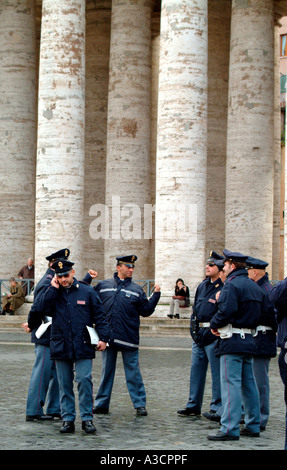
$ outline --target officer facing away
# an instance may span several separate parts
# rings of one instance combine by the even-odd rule
[[[63,425],[60,430],[61,433],[70,433],[75,431],[74,421],[76,417],[73,384],[74,375],[73,370],[75,365],[76,378],[79,394],[79,405],[82,424],[82,429],[87,433],[94,433],[96,429],[92,421],[93,396],[92,371],[92,360],[95,356],[95,348],[90,342],[87,326],[91,327],[95,325],[99,338],[97,350],[103,351],[109,339],[109,329],[104,310],[96,293],[92,287],[74,277],[73,263],[67,260],[60,260],[52,265],[56,275],[52,280],[50,286],[36,301],[37,310],[52,316],[51,335],[50,344],[51,358],[55,360],[60,392],[60,400]]]
[[[224,267],[227,277],[218,299],[218,310],[211,320],[210,324],[212,332],[220,338],[217,353],[220,357],[221,394],[223,411],[222,411],[220,431],[215,435],[209,435],[208,439],[217,441],[238,440],[240,435],[255,437],[260,436],[260,420],[259,395],[253,371],[253,356],[256,351],[256,345],[252,332],[260,323],[265,309],[263,292],[258,285],[249,278],[246,268],[246,261],[247,257],[240,253],[223,250],[225,258]],[[242,400],[245,412],[245,427],[240,431]]]
[[[146,396],[145,389],[139,367],[139,338],[140,316],[146,317],[152,315],[160,297],[160,288],[156,283],[154,292],[150,299],[147,298],[141,286],[132,281],[132,275],[137,257],[134,254],[129,256],[117,257],[117,271],[112,279],[105,280],[98,283],[95,288],[103,303],[110,327],[110,332],[111,336],[109,344],[109,348],[102,352],[102,372],[101,383],[95,401],[94,414],[108,413],[115,373],[117,356],[119,350],[122,354],[126,378],[127,387],[137,415],[142,416],[147,415],[146,407]]]
[[[248,276],[261,288],[266,300],[267,308],[264,317],[262,317],[260,325],[256,329],[254,339],[256,343],[256,352],[254,356],[254,362],[253,367],[260,398],[260,431],[265,430],[269,416],[269,397],[270,393],[269,376],[269,371],[270,359],[277,356],[276,337],[276,333],[277,327],[276,323],[274,306],[269,297],[269,294],[272,288],[266,269],[268,265],[266,261],[248,256],[247,263]]]

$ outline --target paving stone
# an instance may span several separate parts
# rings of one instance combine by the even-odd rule
[[[178,416],[177,410],[185,406],[188,399],[190,362],[191,354],[191,339],[187,337],[151,337],[145,336],[141,337],[140,365],[147,393],[147,403],[148,417],[136,417],[126,386],[121,358],[119,354],[109,415],[96,415],[93,420],[98,432],[94,435],[87,435],[82,432],[77,403],[76,432],[72,435],[63,435],[59,433],[60,421],[42,423],[25,421],[25,411],[27,392],[34,359],[34,347],[30,342],[30,336],[16,328],[7,330],[0,329],[0,359],[1,363],[0,374],[1,387],[0,414],[1,450],[97,450],[100,456],[108,453],[111,457],[114,451],[126,451],[128,455],[138,450],[148,452],[165,452],[187,454],[194,450],[283,450],[285,438],[285,410],[283,386],[279,374],[277,358],[272,359],[270,364],[271,412],[266,430],[257,438],[241,437],[239,441],[218,443],[207,440],[207,434],[218,432],[219,425],[209,421],[202,416],[197,418]],[[101,353],[97,353],[93,368],[93,379],[95,393],[99,385],[101,370]],[[210,371],[208,371],[202,412],[208,411],[211,391]],[[77,401],[77,392],[75,384],[75,395]]]

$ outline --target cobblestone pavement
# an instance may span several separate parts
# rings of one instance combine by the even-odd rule
[[[239,441],[218,443],[208,440],[206,435],[216,433],[220,425],[209,421],[202,416],[197,418],[178,416],[177,410],[185,406],[188,398],[191,340],[185,337],[170,338],[166,337],[153,338],[141,337],[140,365],[147,393],[147,403],[148,417],[136,417],[126,387],[121,359],[119,355],[109,415],[98,415],[93,418],[98,431],[93,436],[82,433],[79,413],[76,422],[76,432],[71,435],[63,435],[59,433],[61,422],[53,421],[42,423],[25,421],[25,411],[27,391],[34,359],[34,347],[30,342],[30,336],[19,330],[1,330],[0,332],[0,375],[1,385],[0,416],[0,450],[95,450],[113,455],[111,451],[157,451],[186,454],[193,450],[283,450],[285,434],[285,407],[283,395],[283,386],[279,375],[277,359],[272,359],[270,367],[271,401],[271,414],[266,430],[257,438],[241,437]],[[95,392],[99,384],[101,365],[100,353],[98,353],[93,365],[93,379]],[[210,374],[208,370],[204,402],[202,411],[209,411],[210,389]]]

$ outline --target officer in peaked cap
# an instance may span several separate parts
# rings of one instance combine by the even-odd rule
[[[207,263],[214,263],[220,270],[223,268],[224,264],[224,257],[218,254],[214,251],[210,251],[210,253],[209,257],[207,261]]]
[[[52,270],[53,268],[57,276],[62,276],[70,272],[73,268],[74,263],[68,260],[64,259],[58,259],[57,261],[52,264]]]
[[[44,275],[38,282],[34,291],[34,301],[29,313],[27,323],[22,324],[23,329],[28,333],[31,333],[31,342],[35,344],[35,360],[32,371],[27,398],[26,409],[26,421],[44,421],[62,417],[60,414],[59,389],[55,361],[50,359],[50,332],[51,328],[50,325],[40,337],[37,331],[43,322],[48,324],[48,318],[38,312],[35,306],[35,301],[50,285],[55,273],[52,267],[53,261],[59,257],[64,258],[69,256],[70,251],[66,248],[53,253],[46,257],[49,266]],[[43,409],[44,403],[46,406],[46,413],[45,415]]]
[[[82,429],[87,433],[93,433],[97,430],[92,423],[93,412],[92,360],[95,356],[95,346],[91,343],[87,327],[92,328],[95,324],[99,339],[97,345],[97,350],[102,351],[106,348],[106,343],[110,340],[109,328],[105,312],[102,304],[94,289],[85,282],[79,281],[74,277],[75,271],[73,267],[74,263],[66,259],[59,259],[52,264],[55,274],[48,289],[36,300],[36,307],[40,312],[44,312],[52,317],[50,347],[51,359],[55,360],[60,392],[61,413],[63,420],[63,424],[60,430],[61,433],[73,433],[75,429],[75,420],[76,416],[75,399],[73,391],[74,383],[73,371],[75,368],[75,375],[79,391],[79,406],[82,423]]]
[[[94,414],[104,414],[109,412],[109,407],[112,391],[117,359],[117,354],[121,351],[124,367],[127,387],[137,415],[142,416],[147,416],[146,405],[146,394],[139,366],[139,338],[140,316],[146,317],[152,315],[160,297],[160,286],[155,283],[153,295],[148,299],[142,287],[135,283],[132,279],[133,269],[137,258],[135,255],[121,256],[116,258],[117,264],[113,278],[101,281],[94,288],[102,301],[110,326],[111,337],[109,343],[109,348],[102,352],[102,371],[101,382],[95,400]]]
[[[178,410],[177,413],[182,416],[193,416],[201,414],[206,376],[208,367],[210,365],[212,381],[212,396],[210,404],[210,410],[203,413],[206,418],[215,421],[219,421],[221,412],[220,370],[220,361],[215,352],[217,338],[211,333],[210,326],[210,322],[217,310],[216,294],[223,288],[223,283],[220,278],[220,272],[223,266],[223,257],[212,250],[206,264],[206,278],[199,285],[196,289],[190,326],[190,332],[193,339],[192,345],[191,366],[190,375],[189,398],[185,408]]]
[[[70,254],[70,250],[67,248],[63,249],[62,249],[46,257],[46,260],[50,261],[48,262],[53,262],[57,260],[58,259],[68,259]]]
[[[269,263],[260,259],[255,258],[248,256],[247,261],[246,259],[247,269],[260,269],[265,270]]]
[[[276,343],[276,333],[277,327],[274,307],[272,302],[269,297],[269,293],[272,289],[272,285],[269,281],[268,273],[266,272],[267,262],[263,260],[248,256],[246,263],[249,277],[261,288],[266,300],[266,312],[260,321],[262,322],[257,328],[254,338],[257,346],[257,350],[254,356],[254,361],[253,368],[256,381],[259,392],[260,402],[260,429],[265,430],[269,416],[269,394],[270,390],[269,383],[269,366],[271,357],[276,357],[277,352]]]
[[[259,395],[253,371],[253,357],[257,349],[253,335],[253,331],[260,323],[266,309],[266,304],[263,292],[258,285],[249,278],[246,266],[247,256],[238,252],[234,252],[224,249],[224,270],[227,276],[219,297],[217,310],[210,322],[211,332],[219,338],[216,352],[220,357],[220,369],[225,372],[221,374],[221,393],[222,403],[221,428],[217,434],[208,436],[209,440],[219,441],[232,440],[238,440],[241,435],[256,437],[260,435],[260,418]],[[242,400],[245,406],[245,427],[240,431],[241,411]]]
[[[223,250],[224,257],[224,261],[231,261],[242,262],[246,262],[248,256],[245,255],[238,252],[233,252],[226,249]]]
[[[118,265],[123,264],[129,267],[134,268],[135,264],[136,259],[137,261],[137,256],[135,255],[128,255],[130,256],[126,256],[118,257],[116,258],[117,262]]]

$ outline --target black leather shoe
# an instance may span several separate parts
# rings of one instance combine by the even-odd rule
[[[136,409],[136,412],[137,416],[147,416],[148,412],[147,414],[147,411],[145,407],[140,407]]]
[[[90,420],[86,420],[88,421],[83,421],[82,424],[82,428],[87,434],[96,432],[96,428],[94,426],[92,421]]]
[[[205,412],[204,411],[203,416],[211,421],[220,422],[220,416],[218,415],[217,414],[214,410],[210,410],[209,412]]]
[[[52,420],[53,418],[52,416],[43,414],[44,415],[26,415],[26,421],[40,421],[44,422],[45,421]]]
[[[220,431],[217,434],[213,435],[208,435],[208,439],[214,441],[224,441],[239,440],[239,436],[237,436],[225,434]]]
[[[60,433],[73,433],[75,430],[75,426],[73,421],[64,421],[62,427],[60,429]]]
[[[172,319],[174,316],[175,315],[169,314],[166,316]]]
[[[179,415],[188,416],[198,416],[202,413],[199,410],[191,408],[185,408],[183,409],[177,411],[177,412]]]
[[[240,430],[240,434],[241,436],[254,437],[260,437],[260,432],[255,433],[250,431],[248,428],[244,427]]]
[[[93,414],[108,414],[109,412],[109,408],[100,407],[96,407],[94,408],[93,409]]]

